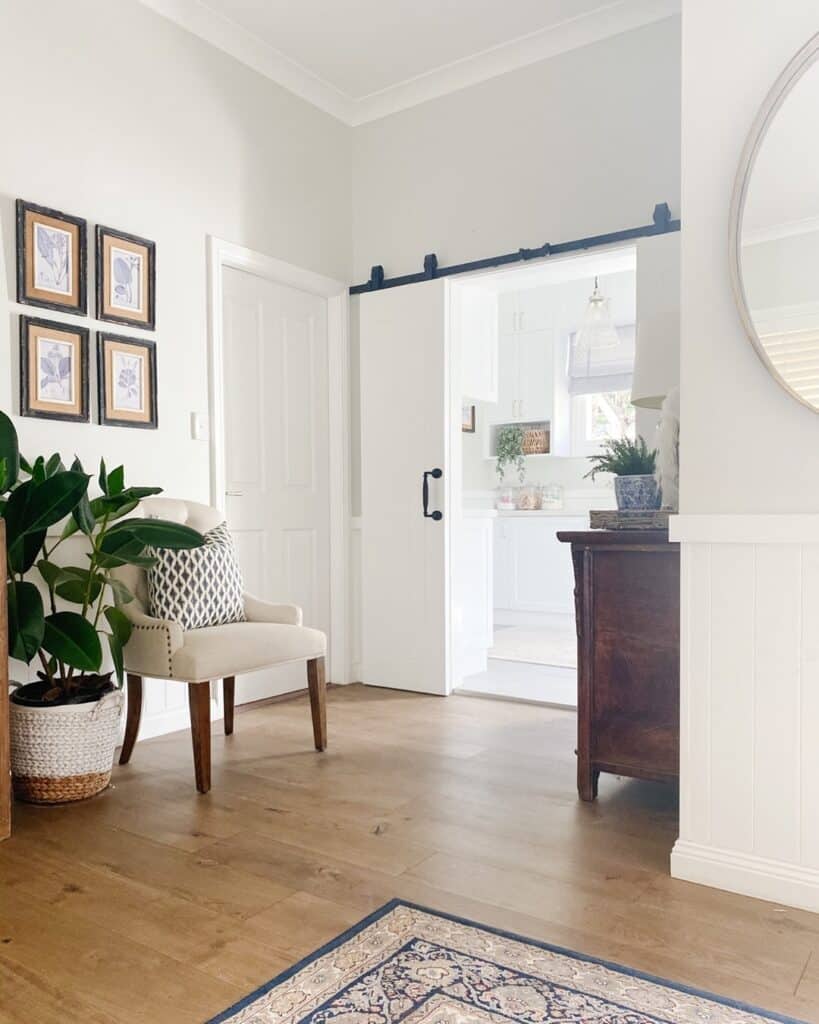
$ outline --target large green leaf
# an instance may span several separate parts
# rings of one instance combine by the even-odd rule
[[[142,556],[145,546],[142,542],[129,533],[116,533],[108,532],[101,541],[99,551],[95,556],[97,565],[101,568],[108,569],[130,564],[141,564]]]
[[[127,643],[133,628],[131,623],[121,610],[114,607],[107,607],[104,613],[112,632],[108,639],[109,647],[113,661],[118,681],[122,686],[124,675],[124,669],[123,648]]]
[[[121,610],[115,607],[106,607],[104,613],[112,632],[123,646],[127,643],[131,635],[133,627],[131,622]]]
[[[36,561],[46,537],[46,530],[44,529],[35,533],[25,534],[14,544],[8,547],[7,557],[9,569],[16,573],[25,573],[29,571]]]
[[[107,473],[104,459],[101,458],[98,479],[98,483],[103,494],[108,494]]]
[[[42,647],[65,664],[83,671],[99,671],[102,658],[102,650],[98,634],[92,624],[80,614],[72,612],[58,612],[45,618],[45,632]]]
[[[177,549],[188,549],[200,547],[204,542],[204,538],[200,533],[185,525],[158,519],[131,518],[124,520],[113,527],[109,532],[109,536],[127,533],[141,541],[143,544],[158,548]]]
[[[38,483],[34,477],[14,490],[4,511],[10,547],[26,534],[32,534],[47,529],[70,513],[87,490],[89,478],[86,474],[74,471],[60,471]]]
[[[96,520],[91,510],[90,503],[87,492],[82,495],[72,512],[72,519],[83,533],[90,536],[96,524]],[[76,457],[71,467],[72,471],[83,473],[84,471],[81,462]]]
[[[130,603],[134,600],[134,596],[127,586],[118,579],[107,575],[106,582],[110,587],[114,595],[115,600],[118,605]]]
[[[4,413],[0,411],[0,458],[6,459],[6,478],[4,484],[4,491],[11,487],[16,483],[19,476],[20,464],[20,459],[17,432],[10,418]]]
[[[107,640],[118,684],[122,687],[124,680],[124,657],[122,645],[115,634],[108,634]]]
[[[104,578],[97,574],[87,569],[76,567],[67,567],[62,570],[61,578],[56,586],[56,592],[59,597],[71,603],[82,604],[86,602],[92,603],[97,599],[104,583]]]
[[[53,589],[60,577],[63,571],[62,567],[45,559],[41,559],[37,564],[37,568],[49,588]]]
[[[120,465],[108,473],[107,482],[107,494],[110,496],[115,496],[121,493],[124,488],[124,466]]]
[[[11,580],[7,587],[9,642],[9,656],[29,663],[42,645],[44,634],[44,614],[42,600],[39,590],[33,583]]]
[[[45,462],[45,471],[46,477],[54,476],[58,471],[62,471],[66,470],[59,453],[55,453]]]

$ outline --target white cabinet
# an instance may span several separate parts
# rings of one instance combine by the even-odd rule
[[[552,333],[549,329],[535,332],[501,334],[498,347],[498,394],[496,407],[491,414],[492,423],[552,420],[554,383]]]
[[[465,676],[478,674],[487,670],[487,653],[493,644],[493,528],[497,513],[493,510],[463,510],[463,517],[456,535],[453,615],[455,630],[455,650],[456,654],[455,685]]]
[[[453,284],[451,295],[452,326],[460,341],[462,376],[462,394],[464,398],[476,401],[496,402],[498,398],[498,299],[496,294],[480,287],[466,284]]]
[[[495,521],[494,565],[496,609],[530,613],[573,614],[574,579],[569,546],[557,541],[557,531],[583,529],[587,527],[587,517],[579,516],[513,512],[507,514],[501,513]]]

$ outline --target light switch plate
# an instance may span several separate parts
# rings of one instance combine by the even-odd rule
[[[191,414],[191,436],[193,440],[200,441],[209,441],[209,418],[207,414],[194,411]]]

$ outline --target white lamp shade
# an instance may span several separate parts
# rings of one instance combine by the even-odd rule
[[[637,245],[636,285],[637,315],[636,347],[631,400],[634,406],[659,410],[665,397],[680,382],[680,232],[666,234],[640,239]]]

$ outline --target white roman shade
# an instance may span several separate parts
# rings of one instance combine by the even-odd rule
[[[631,389],[635,355],[635,324],[616,326],[618,344],[601,350],[590,349],[576,343],[576,332],[572,332],[569,338],[569,359],[568,374],[570,395],[577,395]]]

